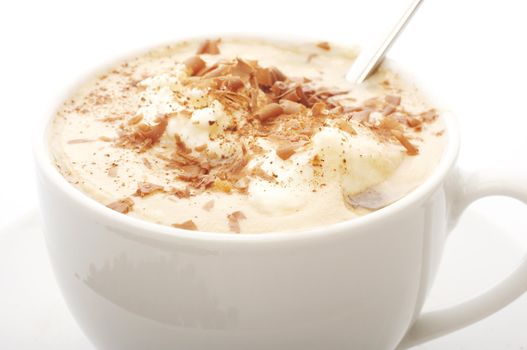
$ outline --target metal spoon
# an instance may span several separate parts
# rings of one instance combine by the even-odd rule
[[[349,82],[356,84],[360,84],[372,74],[382,62],[386,53],[414,14],[423,0],[412,0],[409,6],[389,32],[382,36],[380,40],[363,50],[361,52],[350,69],[346,77]]]

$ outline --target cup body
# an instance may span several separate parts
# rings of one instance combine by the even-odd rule
[[[235,234],[190,232],[146,222],[114,212],[84,195],[67,183],[53,166],[47,148],[46,131],[49,119],[39,127],[34,140],[38,189],[46,242],[55,274],[69,309],[85,333],[97,348],[110,350],[157,349],[233,350],[262,349],[312,350],[328,349],[394,349],[419,314],[438,266],[447,232],[449,206],[446,193],[446,180],[452,171],[458,152],[457,127],[451,116],[445,118],[447,143],[443,158],[434,173],[418,188],[394,204],[360,218],[304,232],[249,234]]]
[[[114,220],[109,213],[93,211],[69,196],[39,171],[39,189],[46,241],[56,276],[70,310],[89,338],[101,349],[286,349],[390,349],[395,347],[419,312],[436,270],[446,234],[446,200],[443,186],[439,186],[422,199],[411,203],[402,210],[392,212],[360,225],[340,224],[314,231],[310,235],[287,233],[282,239],[261,234],[251,239],[192,237],[192,231],[175,235],[153,232],[145,227]]]

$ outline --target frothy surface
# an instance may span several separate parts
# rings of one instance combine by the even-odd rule
[[[443,126],[437,113],[416,88],[403,80],[396,72],[382,70],[360,87],[351,87],[344,77],[355,56],[354,51],[322,45],[308,44],[286,44],[244,39],[217,42],[185,42],[158,49],[127,61],[85,84],[64,104],[53,121],[50,138],[51,150],[55,163],[65,178],[90,197],[123,213],[153,222],[189,229],[216,232],[265,232],[298,230],[326,225],[354,218],[380,208],[400,198],[424,181],[437,165],[443,150]]]

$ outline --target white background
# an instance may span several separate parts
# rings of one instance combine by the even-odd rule
[[[0,2],[0,227],[36,205],[31,157],[31,130],[36,119],[50,115],[64,92],[82,74],[117,56],[121,56],[131,51],[187,36],[235,32],[255,32],[314,37],[353,44],[364,44],[377,35],[408,2],[408,0],[312,1],[201,1],[134,2],[86,1],[24,1]],[[420,11],[388,55],[401,62],[424,80],[458,116],[463,135],[461,165],[468,168],[507,168],[527,175],[527,39],[526,5],[522,1],[426,0]],[[422,349],[527,349],[527,300],[525,296],[500,313],[478,324],[426,345]],[[476,209],[480,216],[494,220],[495,227],[511,233],[501,239],[512,240],[523,251],[527,240],[525,209],[510,200],[488,201],[477,204]],[[458,299],[460,281],[445,281],[447,294],[432,296],[445,302]],[[499,254],[490,250],[480,252],[499,261],[508,255],[506,251]]]

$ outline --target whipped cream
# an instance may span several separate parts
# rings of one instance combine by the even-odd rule
[[[310,198],[309,193],[318,187],[330,183],[337,183],[344,195],[354,195],[382,182],[396,170],[404,158],[404,151],[398,146],[392,143],[380,142],[373,132],[357,122],[351,122],[357,132],[354,136],[336,127],[334,121],[330,121],[328,126],[323,127],[313,135],[311,141],[288,159],[284,160],[277,156],[277,145],[264,138],[257,138],[258,144],[265,152],[253,156],[247,168],[252,169],[257,166],[275,178],[273,182],[260,179],[252,179],[248,190],[249,202],[263,213],[275,215],[285,215],[302,209]],[[147,123],[155,123],[155,119],[168,114],[169,120],[165,137],[172,139],[176,136],[191,148],[206,146],[209,151],[221,157],[231,157],[241,154],[242,149],[235,137],[225,132],[234,121],[238,122],[242,117],[238,111],[227,113],[222,103],[210,96],[209,91],[184,85],[184,81],[189,77],[184,65],[177,65],[173,73],[154,76],[141,81],[139,85],[146,88],[140,97],[148,103],[137,111],[137,115],[143,115]],[[374,125],[379,125],[384,117],[380,112],[372,112],[369,121]],[[314,169],[312,163],[320,159],[320,169]]]
[[[186,68],[183,64],[177,64],[174,68],[172,72],[153,76],[145,79],[137,84],[145,90],[140,93],[140,99],[142,106],[137,110],[136,114],[141,115],[148,124],[154,124],[158,117],[182,111],[184,108],[174,97],[174,92],[183,88],[180,84],[188,75]]]

